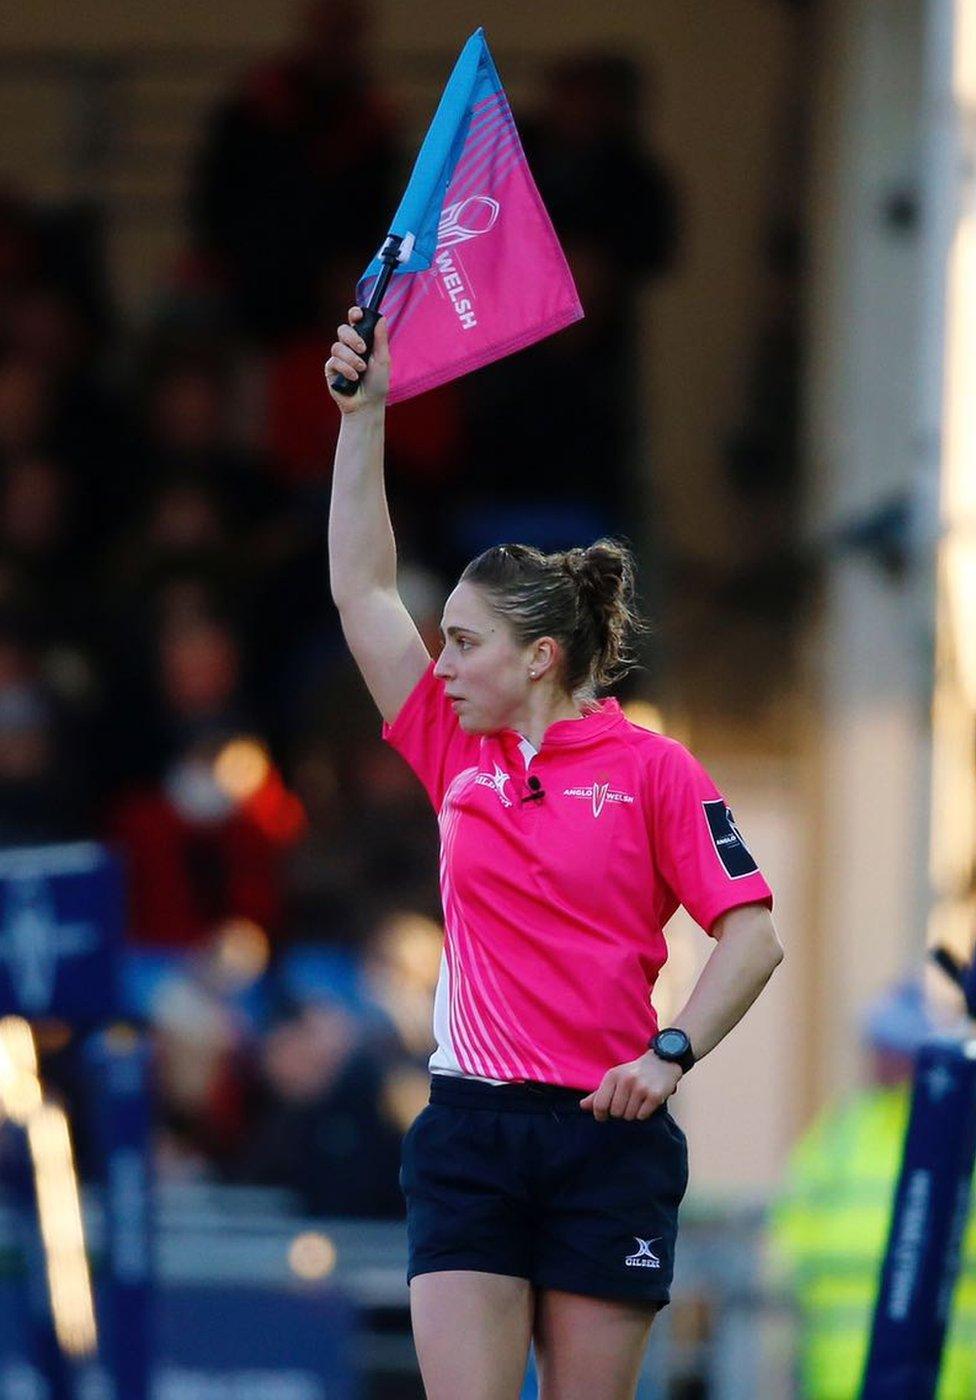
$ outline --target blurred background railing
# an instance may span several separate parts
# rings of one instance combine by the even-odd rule
[[[306,1217],[294,1196],[266,1189],[172,1184],[159,1193],[158,1283],[164,1355],[153,1393],[179,1397],[208,1393],[202,1367],[196,1390],[166,1321],[167,1293],[194,1296],[199,1332],[193,1350],[204,1351],[214,1294],[244,1288],[317,1299],[324,1315],[336,1290],[356,1307],[354,1365],[363,1397],[422,1397],[409,1323],[405,1239],[402,1226],[384,1222]],[[704,1394],[716,1400],[742,1400],[759,1394],[786,1398],[794,1394],[793,1359],[795,1321],[790,1296],[763,1283],[759,1264],[765,1215],[761,1205],[714,1206],[699,1200],[683,1221],[682,1263],[671,1306],[656,1329],[642,1374],[638,1400],[657,1400],[664,1396]],[[292,1383],[305,1389],[276,1389],[269,1375],[269,1395],[323,1397],[330,1394],[315,1358],[303,1353],[300,1345],[292,1351]],[[0,1208],[0,1291],[22,1278],[24,1266],[15,1219]],[[101,1213],[96,1199],[88,1198],[85,1211],[86,1234],[97,1273],[104,1249]],[[0,1388],[11,1370],[0,1365]],[[536,1394],[531,1378],[525,1396]],[[285,1309],[278,1325],[289,1325]]]

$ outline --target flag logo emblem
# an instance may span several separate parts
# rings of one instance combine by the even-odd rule
[[[467,197],[445,208],[439,221],[437,247],[438,251],[486,233],[493,227],[499,215],[501,206],[498,201],[486,195],[476,195]]]

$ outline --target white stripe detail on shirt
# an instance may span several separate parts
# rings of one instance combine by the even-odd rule
[[[527,1057],[518,1044],[519,1035],[524,1046],[532,1043],[519,1019],[514,1015],[487,954],[479,948],[471,933],[449,872],[459,814],[448,806],[478,770],[472,768],[459,774],[447,789],[439,818],[442,841],[440,868],[445,918],[445,944],[450,981],[450,1018],[451,1050],[461,1072],[484,1078],[523,1079],[544,1079],[556,1069],[550,1057],[536,1047],[536,1056]],[[526,739],[520,745],[526,764],[536,752]],[[462,1044],[473,1069],[462,1064]],[[484,1023],[487,1016],[491,1029]],[[510,1024],[517,1034],[508,1030]]]
[[[508,1079],[525,1076],[522,1069],[499,1056],[498,1047],[492,1045],[492,1036],[485,1024],[478,995],[485,1001],[483,991],[472,977],[471,940],[464,925],[449,873],[459,814],[455,809],[449,809],[450,801],[464,786],[455,779],[445,796],[441,822],[442,842],[441,879],[449,957],[455,994],[452,1001],[455,1018],[453,1025],[457,1044],[464,1042],[475,1072],[484,1076]],[[465,773],[465,782],[470,781],[471,773]],[[490,1015],[494,1009],[488,1006],[485,1011]]]

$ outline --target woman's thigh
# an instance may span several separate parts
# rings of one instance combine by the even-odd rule
[[[531,1284],[524,1278],[467,1270],[452,1270],[415,1275],[410,1284],[410,1302],[414,1339],[428,1400],[517,1400],[522,1388],[532,1328],[534,1302]]]
[[[540,1400],[633,1400],[640,1368],[654,1316],[658,1309],[657,1303],[635,1303],[596,1298],[544,1288],[537,1293],[534,1327],[534,1341],[540,1380]]]

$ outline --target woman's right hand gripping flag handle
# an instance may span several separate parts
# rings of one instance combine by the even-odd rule
[[[354,306],[348,312],[349,321],[338,328],[336,342],[332,345],[331,354],[325,365],[325,374],[329,391],[343,413],[353,413],[370,403],[381,403],[385,401],[389,388],[390,358],[386,323],[379,312]]]

